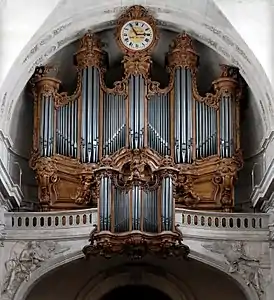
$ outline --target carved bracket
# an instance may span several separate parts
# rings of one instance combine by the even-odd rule
[[[161,258],[176,257],[186,259],[190,251],[188,246],[184,245],[182,242],[182,234],[177,232],[175,233],[171,232],[167,233],[165,232],[155,235],[137,231],[128,232],[124,234],[114,234],[110,232],[97,232],[97,228],[95,225],[95,229],[91,232],[90,239],[90,245],[88,245],[83,248],[83,252],[87,259],[92,256],[97,256],[99,255],[108,258],[119,255],[124,255],[131,259],[141,259],[145,256],[150,254]]]

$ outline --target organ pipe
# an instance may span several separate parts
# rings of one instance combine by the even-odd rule
[[[108,93],[104,93],[103,106],[103,155],[109,155],[114,153],[120,149],[126,146],[126,133],[127,135],[126,128],[127,128],[126,123],[126,105],[124,96],[120,95],[116,95]]]
[[[172,231],[173,225],[174,206],[173,205],[173,191],[172,180],[170,177],[166,177],[162,179],[161,203],[161,209],[162,229],[164,231]]]
[[[81,161],[85,163],[94,163],[98,161],[99,157],[99,109],[100,89],[100,85],[99,70],[93,66],[87,68],[83,70],[82,89],[82,104],[81,113],[82,111],[81,119],[82,123],[81,130]]]
[[[144,145],[144,113],[145,91],[145,83],[144,78],[140,75],[131,75],[129,78],[129,123],[130,145],[131,149],[141,149]]]
[[[111,204],[112,198],[111,200],[112,192],[112,186],[111,181],[109,177],[102,177],[100,183],[100,203],[99,208],[100,226],[100,230],[110,230],[111,228]]]
[[[164,156],[166,155],[170,155],[170,142],[171,138],[170,119],[170,100],[168,94],[162,94],[160,95],[154,95],[149,99],[148,104],[148,146]]]
[[[66,170],[56,180],[58,186],[60,181],[58,193],[67,195],[72,190],[77,190],[76,196],[69,195],[63,198],[75,199],[73,206],[79,208],[84,202],[87,207],[95,198],[99,208],[99,222],[100,230],[111,230],[117,233],[134,230],[144,231],[153,233],[173,230],[174,196],[183,198],[183,205],[204,199],[204,208],[215,197],[214,193],[203,196],[198,195],[204,188],[200,186],[195,192],[195,180],[190,184],[189,176],[200,176],[201,172],[207,172],[203,180],[197,182],[209,181],[210,191],[212,184],[222,184],[226,181],[222,177],[219,183],[213,178],[218,172],[216,162],[227,159],[233,159],[239,152],[239,139],[238,135],[239,111],[238,80],[233,67],[223,66],[220,78],[213,82],[214,94],[208,94],[204,97],[200,96],[197,89],[198,56],[195,52],[190,37],[184,35],[178,35],[171,46],[166,59],[170,78],[169,85],[162,89],[159,83],[152,81],[150,75],[151,61],[150,57],[124,55],[124,77],[111,88],[106,87],[104,80],[105,64],[105,54],[100,43],[92,34],[88,34],[82,39],[80,49],[76,55],[78,79],[76,92],[71,96],[58,92],[60,82],[44,75],[35,80],[35,124],[34,147],[39,150],[39,155],[53,160],[58,173],[69,160],[75,169]],[[233,196],[226,200],[221,188],[217,188],[220,194],[214,205],[232,206]],[[48,194],[43,195],[45,189],[41,190],[43,203],[50,203],[53,208],[56,202],[49,200],[53,189],[51,185]],[[109,168],[108,174],[100,177],[96,175],[100,168]],[[59,178],[64,178],[72,184],[68,191],[64,191],[65,181]],[[46,183],[55,184],[55,176],[48,175]],[[132,165],[135,160],[128,158],[139,153],[136,165]],[[88,172],[87,179],[80,180],[82,174]],[[157,175],[159,171],[165,170],[165,176]],[[180,176],[187,169],[189,173]],[[61,195],[59,203],[63,201]]]
[[[54,111],[55,103],[55,95],[59,88],[60,81],[57,80],[46,76],[42,77],[35,81],[35,85],[36,89],[35,91],[36,99],[36,105],[35,103],[37,118],[34,123],[37,127],[37,135],[35,132],[34,139],[34,145],[39,151],[41,157],[49,157],[55,155],[55,109]],[[36,123],[38,118],[39,124]]]
[[[174,103],[175,115],[175,159],[176,163],[191,163],[192,157],[192,142],[193,138],[192,121],[192,104],[193,100],[192,97],[191,74],[189,70],[180,68],[175,70],[175,80],[174,84],[175,94],[175,105]]]

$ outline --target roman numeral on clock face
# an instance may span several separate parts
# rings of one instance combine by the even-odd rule
[[[120,35],[123,45],[127,48],[134,51],[139,51],[144,50],[148,47],[150,46],[153,41],[153,31],[150,25],[144,21],[140,20],[133,20],[126,23],[125,23],[121,30],[121,35]]]

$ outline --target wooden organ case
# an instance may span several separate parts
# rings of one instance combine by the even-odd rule
[[[198,69],[198,56],[193,47],[191,38],[185,34],[179,34],[172,43],[166,57],[166,65],[169,76],[169,85],[162,89],[159,83],[151,80],[152,59],[151,55],[158,38],[156,22],[143,7],[133,6],[124,13],[117,21],[117,41],[124,54],[122,62],[125,76],[115,83],[113,88],[108,88],[105,83],[106,55],[97,36],[88,32],[81,40],[80,49],[75,56],[77,65],[78,79],[77,87],[73,95],[69,96],[65,93],[59,93],[60,81],[50,76],[50,69],[46,67],[37,69],[32,79],[34,98],[34,124],[33,153],[30,163],[31,167],[36,171],[42,210],[76,209],[97,206],[99,213],[98,230],[119,233],[135,230],[150,232],[174,231],[174,206],[202,210],[232,211],[234,204],[234,185],[238,170],[242,167],[242,161],[239,138],[239,101],[241,97],[240,78],[238,70],[232,66],[222,65],[219,78],[213,82],[214,93],[208,93],[204,97],[199,95],[196,80]],[[139,25],[137,20],[145,21],[153,32],[153,39],[147,47],[142,50],[132,50],[123,38],[122,28],[126,31],[125,24],[137,34],[135,41],[139,41],[138,30],[145,25]],[[137,23],[135,31],[130,20]]]

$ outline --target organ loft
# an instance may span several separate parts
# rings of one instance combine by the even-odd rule
[[[38,67],[32,78],[31,83],[34,96],[34,119],[33,152],[30,164],[36,173],[41,210],[48,211],[94,207],[98,207],[98,223],[93,234],[106,237],[116,236],[116,245],[119,249],[119,234],[136,232],[137,236],[150,240],[151,234],[158,237],[153,243],[159,244],[163,237],[173,245],[179,239],[174,218],[174,207],[182,207],[191,209],[232,212],[234,205],[234,187],[238,171],[242,166],[242,158],[240,148],[239,115],[240,101],[242,97],[242,81],[237,68],[227,65],[221,65],[219,75],[212,83],[212,92],[202,96],[198,93],[197,80],[199,69],[199,57],[194,48],[192,38],[185,33],[178,34],[169,46],[169,50],[164,59],[168,83],[165,87],[151,77],[154,67],[153,52],[161,36],[156,21],[149,11],[140,6],[132,6],[121,14],[116,23],[115,39],[123,56],[121,61],[123,74],[111,87],[106,84],[106,75],[108,71],[108,53],[104,49],[104,45],[96,34],[89,32],[82,37],[78,51],[75,55],[75,67],[77,71],[77,87],[72,95],[60,91],[63,82],[51,76],[52,67]],[[86,254],[96,250],[87,249]]]

